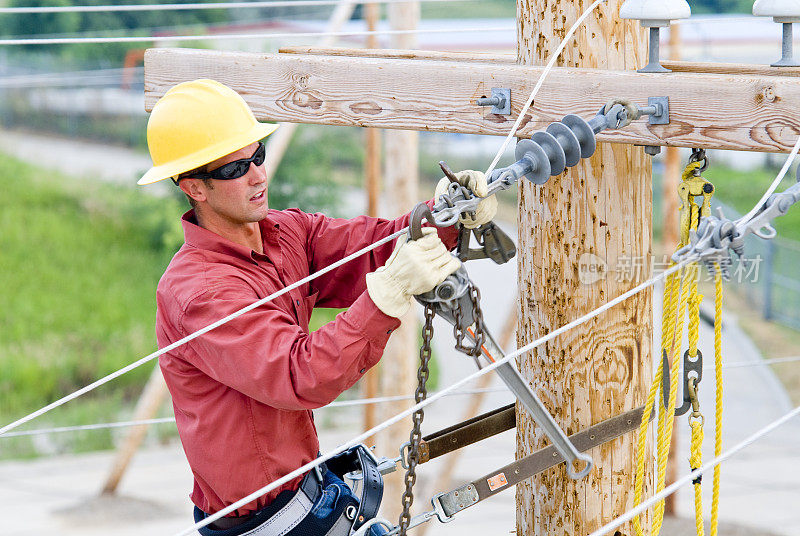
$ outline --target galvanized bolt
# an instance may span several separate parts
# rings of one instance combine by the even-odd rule
[[[481,97],[476,100],[476,104],[479,106],[490,106],[505,107],[505,97],[498,95],[491,97]]]
[[[491,113],[498,115],[510,115],[511,111],[510,92],[510,88],[491,88],[491,96],[478,98],[475,102],[479,106],[492,106]]]

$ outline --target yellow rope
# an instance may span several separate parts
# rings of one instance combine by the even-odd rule
[[[691,431],[690,466],[693,470],[702,466],[702,446],[704,438],[703,425],[702,419],[690,421]],[[703,536],[704,532],[703,525],[701,475],[694,482],[695,519],[697,535]]]
[[[657,477],[655,494],[664,489],[667,464],[669,454],[681,365],[680,350],[685,316],[690,316],[687,331],[689,342],[689,356],[696,356],[699,333],[699,308],[703,297],[698,291],[699,268],[697,264],[692,264],[679,272],[668,276],[665,281],[662,315],[662,354],[669,357],[670,368],[668,401],[667,408],[659,401],[657,408],[657,430],[656,463]],[[714,187],[699,174],[698,170],[705,162],[690,162],[683,173],[679,193],[682,203],[681,210],[681,237],[678,248],[688,244],[690,230],[697,228],[700,216],[710,216],[710,200]],[[636,474],[634,486],[634,503],[641,504],[643,492],[645,452],[650,416],[656,406],[664,374],[663,359],[659,359],[648,395],[638,435]],[[717,395],[716,405],[715,456],[721,454],[721,426],[722,404],[721,365],[721,303],[722,297],[721,280],[718,268],[715,283],[715,356]],[[690,464],[695,468],[702,466],[703,418],[699,411],[699,402],[695,402],[696,406],[690,420],[691,430]],[[711,536],[717,536],[719,496],[719,465],[714,470],[714,484],[712,506]],[[697,534],[703,536],[702,498],[700,478],[695,484],[695,514]],[[664,513],[664,500],[654,506],[651,535],[657,536],[662,528]],[[632,519],[637,536],[644,536],[639,515]],[[703,202],[698,206],[693,199],[699,196],[703,196]]]
[[[680,362],[676,355],[680,350],[680,340],[683,330],[683,323],[690,284],[684,284],[686,279],[690,280],[696,277],[696,266],[689,266],[679,272],[679,298],[665,313],[668,322],[674,320],[670,347],[666,348],[667,341],[662,341],[663,348],[671,358],[669,401],[669,408],[665,411],[662,403],[658,404],[658,417],[657,475],[656,493],[663,490],[666,476],[666,468],[669,450],[669,439],[671,438],[674,419],[665,417],[674,414],[676,404],[677,386],[680,368]],[[637,448],[637,470],[635,479],[634,502],[639,505],[642,501],[644,476],[644,455],[650,415],[653,411],[663,376],[663,361],[659,360],[654,379],[649,392],[639,430]],[[663,522],[664,510],[664,501],[655,504],[652,533],[657,535]],[[634,528],[638,536],[644,536],[638,514],[633,520]]]
[[[716,383],[715,442],[715,458],[722,453],[722,420],[723,404],[722,400],[723,394],[722,371],[722,337],[721,333],[722,321],[722,281],[719,264],[715,264],[715,322],[714,326],[715,340],[715,379]],[[710,536],[717,536],[719,516],[720,468],[719,464],[714,468],[713,479],[712,506],[711,515]]]

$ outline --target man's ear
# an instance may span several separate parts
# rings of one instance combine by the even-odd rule
[[[184,178],[179,181],[178,186],[184,193],[196,202],[202,202],[207,200],[205,186],[202,180],[193,178]]]

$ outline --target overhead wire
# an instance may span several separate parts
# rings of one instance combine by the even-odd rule
[[[573,26],[568,31],[555,51],[551,56],[525,104],[521,110],[515,122],[502,144],[496,155],[484,174],[489,177],[511,140],[516,134],[519,127],[527,111],[533,103],[536,95],[540,89],[550,71],[554,66],[558,58],[577,29],[594,9],[608,0],[595,0],[581,15]]]
[[[393,240],[406,233],[408,229],[407,227],[363,248],[302,279],[297,281],[194,332],[114,372],[99,379],[94,382],[35,411],[5,426],[0,429],[0,436],[7,432],[99,387],[180,346],[224,324],[301,286],[331,271],[372,250]]]
[[[601,314],[615,305],[661,280],[669,274],[696,260],[695,256],[689,258],[621,295],[580,318],[526,345],[502,359],[482,369],[445,389],[335,449],[334,451],[307,464],[211,516],[182,534],[188,534],[230,512],[315,467],[336,454],[402,419],[417,410],[428,405],[447,393],[484,374],[520,355]],[[130,370],[199,336],[325,273],[403,234],[407,229],[403,229],[303,279],[218,321],[83,388],[39,410],[0,429],[0,435],[53,409],[125,373]],[[582,15],[564,38],[539,79],[526,105],[486,174],[493,170],[503,151],[516,132],[524,113],[531,104],[536,93],[544,82],[544,77],[552,67],[571,34],[590,12],[606,0],[596,0]],[[774,191],[800,146],[799,139],[784,169],[770,188]],[[374,33],[393,33],[398,31],[384,32],[339,32],[323,34],[315,33],[309,35],[368,35]],[[248,38],[242,35],[229,36],[212,36],[218,38]],[[81,40],[76,42],[120,42],[116,39],[112,41]],[[34,44],[28,43],[0,41],[0,44]],[[186,40],[185,36],[168,36]],[[139,38],[136,40],[153,40],[153,38]],[[74,42],[68,40],[54,40],[58,42]],[[196,39],[209,39],[205,35]],[[426,33],[423,31],[413,31],[413,33]],[[757,206],[751,213],[761,208]],[[449,30],[437,30],[436,33]],[[411,31],[399,31],[404,34]],[[265,34],[258,34],[259,39]],[[773,192],[769,191],[764,198]]]
[[[108,5],[36,6],[22,7],[0,7],[0,14],[26,14],[108,12],[192,10],[231,9],[286,7],[327,6],[340,4],[342,0],[273,0],[269,1],[235,2],[194,3],[178,4],[142,4]],[[378,4],[390,4],[406,2],[409,0],[357,0],[350,3],[359,4],[373,3]],[[479,0],[416,0],[421,3],[464,2],[471,2]]]
[[[137,43],[152,42],[209,41],[219,40],[252,39],[311,37],[356,37],[374,35],[440,34],[445,33],[496,32],[514,31],[515,26],[499,26],[497,27],[448,28],[401,30],[377,30],[373,31],[363,30],[328,32],[291,32],[244,34],[171,35],[167,36],[137,36],[115,37],[38,38],[0,39],[0,45],[9,46],[34,45],[79,44]],[[597,0],[597,2],[603,2],[608,0]]]
[[[132,426],[174,423],[175,417],[91,424],[29,430],[18,432],[10,432],[0,435],[0,441],[4,438],[34,435],[43,435],[54,433],[89,430],[97,430],[107,428],[116,428]],[[377,397],[335,401],[320,409],[357,406],[410,400],[414,400],[414,395],[396,395],[398,396]],[[800,356],[792,356],[788,357],[764,359],[755,361],[727,362],[722,365],[722,370],[770,366],[768,365],[800,362]],[[476,389],[461,390],[446,394],[445,396],[456,396],[486,393],[495,393],[508,392],[508,388],[480,388]],[[703,371],[715,371],[715,365],[708,365],[703,367]]]
[[[132,426],[174,423],[175,417],[113,422],[29,430],[17,432],[10,432],[0,435],[0,439],[14,437],[88,430],[97,430],[107,428],[118,428]],[[408,400],[414,400],[414,395],[398,395],[392,396],[367,398],[335,401],[319,409],[323,410],[328,408],[347,407],[394,402]],[[722,370],[761,367],[777,364],[800,362],[800,355],[787,357],[764,359],[753,361],[727,362],[722,365]],[[509,392],[507,388],[480,388],[455,391],[444,396],[456,396],[486,393],[496,393]],[[715,365],[708,365],[703,367],[703,371],[715,371]]]
[[[117,428],[147,425],[171,423],[175,423],[175,417],[160,418],[90,424],[10,432],[0,436],[0,440],[5,438],[36,435],[44,435],[55,433],[113,428]],[[335,401],[319,409],[323,410],[331,408],[348,407],[411,400],[415,399],[414,395],[399,395],[395,396],[378,397],[359,399]],[[444,396],[459,396],[486,393],[494,393],[509,392],[507,388],[480,388],[455,391]]]
[[[709,470],[717,466],[748,446],[785,424],[800,413],[800,405],[791,411],[760,429],[735,445],[730,449],[710,460],[699,468],[680,478],[660,492],[591,533],[589,536],[602,536],[617,528],[673,493],[686,484],[692,482]]]

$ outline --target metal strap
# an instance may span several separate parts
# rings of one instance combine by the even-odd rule
[[[420,447],[420,458],[419,463],[424,463],[430,460],[506,431],[516,427],[515,403],[507,405],[423,437]]]
[[[448,521],[451,516],[520,482],[563,462],[563,458],[554,447],[550,445],[502,468],[457,489],[436,496],[431,500],[436,510],[444,514],[445,518],[439,521]],[[603,421],[568,437],[581,453],[601,445],[637,428],[641,423],[644,405],[635,409]]]

